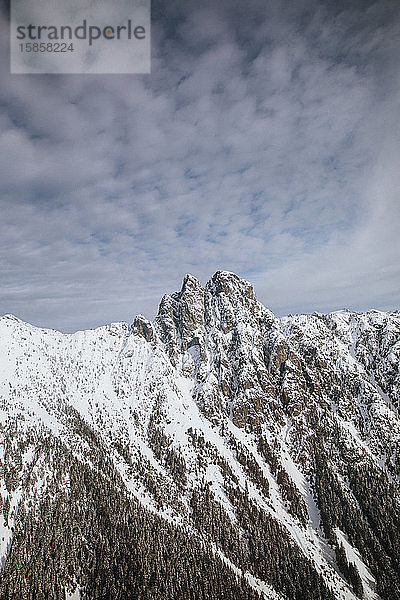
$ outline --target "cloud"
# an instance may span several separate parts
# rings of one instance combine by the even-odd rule
[[[398,179],[399,23],[391,1],[342,7],[318,3],[260,2],[254,0],[245,7],[239,2],[203,3],[153,3],[153,71],[151,76],[9,76],[4,62],[0,104],[1,199],[0,256],[3,278],[0,313],[12,312],[29,321],[68,330],[131,318],[139,311],[152,318],[163,292],[179,287],[184,272],[191,272],[204,281],[218,268],[232,270],[254,282],[260,299],[278,313],[333,309],[351,305],[356,308],[398,306]]]

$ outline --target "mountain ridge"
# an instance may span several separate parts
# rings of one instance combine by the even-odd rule
[[[0,490],[2,503],[0,597],[26,596],[55,598],[79,588],[82,598],[112,597],[118,588],[125,598],[201,598],[205,565],[212,565],[213,584],[205,598],[223,598],[221,581],[228,576],[232,598],[294,598],[395,598],[400,589],[396,570],[399,564],[399,501],[400,445],[399,398],[400,319],[395,311],[337,312],[276,317],[256,299],[252,284],[227,271],[218,271],[203,287],[193,275],[186,275],[180,291],[163,296],[154,323],[139,314],[131,325],[121,322],[71,334],[36,328],[8,315],[0,318],[0,433],[4,463]],[[37,582],[32,579],[33,552],[28,547],[33,525],[45,535],[44,505],[53,517],[87,532],[71,551],[55,551],[67,535],[68,526],[55,527],[54,540],[46,542],[57,558],[50,578],[40,563],[34,570]],[[146,567],[114,532],[122,529],[120,518],[108,500],[112,496],[130,523],[144,521],[164,538],[191,574],[181,589],[171,560],[152,555],[151,536],[141,539],[137,525],[125,531],[126,540],[133,537],[150,564]],[[100,547],[93,533],[97,526],[70,507],[72,498],[83,500],[97,513],[90,492],[96,489],[113,532],[105,524],[102,538],[115,540]],[[97,568],[95,577],[90,557],[101,555],[115,570]],[[97,472],[109,492],[103,497],[94,478]],[[20,553],[29,556],[30,572],[21,564]],[[131,564],[141,573],[134,578],[125,575]],[[118,560],[125,566],[118,575]],[[180,546],[170,541],[179,536]],[[121,547],[117,561],[115,546]]]

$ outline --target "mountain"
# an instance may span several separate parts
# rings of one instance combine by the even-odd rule
[[[362,313],[348,311],[277,318],[257,300],[252,285],[232,273],[219,270],[204,287],[191,274],[185,277],[180,291],[163,297],[154,323],[138,315],[132,325],[123,322],[72,334],[36,328],[9,314],[0,320],[0,599],[256,600],[341,599],[395,600],[400,598],[400,313],[373,310]]]

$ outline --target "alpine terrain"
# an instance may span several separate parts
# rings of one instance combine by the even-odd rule
[[[36,328],[10,315],[0,318],[0,600],[87,600],[316,600],[400,600],[400,313],[372,310],[362,313],[348,311],[277,318],[257,300],[251,285],[231,272],[218,271],[204,287],[191,274],[186,276],[180,291],[163,297],[154,323],[138,315],[132,324],[118,323],[72,334]]]

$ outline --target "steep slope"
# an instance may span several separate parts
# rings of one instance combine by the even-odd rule
[[[0,492],[2,508],[0,515],[0,598],[63,598],[74,592],[84,598],[162,598],[309,599],[400,598],[400,509],[399,505],[400,443],[399,397],[400,313],[338,311],[327,315],[299,315],[278,319],[257,301],[252,286],[232,273],[220,271],[203,287],[191,274],[186,276],[180,291],[163,297],[154,324],[139,315],[131,326],[122,322],[70,335],[37,329],[9,315],[0,319]]]

